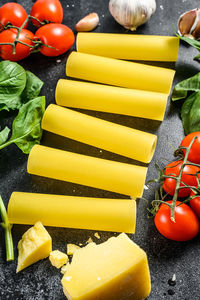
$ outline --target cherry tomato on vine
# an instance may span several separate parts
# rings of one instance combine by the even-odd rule
[[[200,168],[196,167],[197,166],[186,165],[183,170],[183,172],[181,178],[181,182],[180,187],[184,186],[183,182],[184,183],[188,185],[196,187],[198,186],[198,182],[195,174],[199,171],[200,171]],[[165,169],[164,175],[173,176],[171,177],[176,177],[179,175],[181,167],[183,162],[182,160],[177,160],[179,161],[174,161],[168,164],[165,168]],[[173,196],[175,191],[176,184],[176,180],[172,178],[165,178],[163,184],[163,189],[164,189],[166,193]],[[179,190],[178,196],[181,197],[185,197],[189,196],[191,192],[191,188],[184,188]],[[200,178],[200,174],[198,174],[198,178]]]
[[[40,22],[47,21],[55,23],[61,23],[63,19],[63,9],[61,4],[59,0],[37,0],[32,7],[30,15],[38,19]],[[36,21],[38,20],[31,19],[32,23],[37,27],[39,27],[41,26],[39,22]]]
[[[25,10],[20,4],[12,2],[9,2],[0,7],[0,31],[4,30],[3,29],[3,26],[5,26],[9,23],[10,23],[15,26],[19,27],[23,24],[27,17],[27,14]],[[24,27],[25,28],[26,28],[28,24],[28,21]]]
[[[156,227],[159,232],[165,237],[172,240],[179,241],[187,241],[192,239],[198,234],[199,230],[199,221],[197,217],[190,207],[184,203],[178,206],[176,206],[182,202],[178,201],[176,202],[175,213],[175,221],[174,223],[171,219],[171,214],[170,207],[166,204],[161,204],[161,205],[158,211],[155,216],[154,221]],[[172,201],[167,201],[167,203],[172,203]]]
[[[17,53],[13,54],[13,47],[10,45],[0,45],[0,55],[2,59],[7,60],[14,61],[18,61],[23,59],[27,57],[30,53],[31,52],[31,48],[25,45],[18,43],[17,42],[16,48],[16,52]],[[0,33],[0,43],[12,43],[15,41],[17,34],[18,31],[15,29],[7,29]],[[34,38],[34,34],[30,31],[26,29],[22,29],[19,36],[19,41],[20,41],[29,45],[29,46],[33,46],[34,45],[32,41],[30,41]]]
[[[193,143],[188,156],[188,160],[191,162],[198,164],[200,164],[200,132],[193,132],[184,137],[182,141],[180,146],[187,147],[189,146],[193,138],[196,136],[198,137]],[[186,151],[185,149],[184,149],[182,149],[184,156]]]
[[[70,28],[62,24],[52,24],[53,23],[42,26],[38,29],[35,34],[36,39],[38,39],[44,44],[52,47],[54,48],[50,48],[43,45],[41,45],[40,49],[39,49],[42,54],[46,56],[56,56],[60,55],[64,53],[70,49],[74,42],[74,34]]]
[[[196,197],[190,200],[190,205],[192,209],[199,218],[200,218],[200,195],[197,195]],[[196,194],[192,191],[190,195],[190,196],[194,196]]]

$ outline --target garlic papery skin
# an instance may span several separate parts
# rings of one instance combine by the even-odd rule
[[[137,29],[137,27],[147,22],[151,17],[154,13],[156,9],[156,4],[155,0],[110,0],[109,5],[109,10],[111,14],[118,23],[125,27],[125,28],[133,31]]]
[[[185,36],[194,39],[200,39],[200,9],[198,8],[191,10],[184,13],[179,17],[178,24],[178,32],[181,36]]]

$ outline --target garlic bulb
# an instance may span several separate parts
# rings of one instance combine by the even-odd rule
[[[133,31],[137,29],[137,27],[147,22],[155,11],[156,9],[156,4],[155,0],[110,0],[109,4],[109,8],[110,12],[116,21],[127,29],[129,29]]]
[[[200,9],[198,8],[191,10],[186,12],[179,17],[178,23],[178,27],[179,31],[178,31],[181,36],[185,36],[194,39],[200,39]]]

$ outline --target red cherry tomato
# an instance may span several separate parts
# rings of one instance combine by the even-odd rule
[[[198,183],[197,179],[195,175],[199,170],[200,172],[200,168],[196,167],[197,166],[186,165],[183,170],[183,172],[181,178],[181,182],[180,187],[185,185],[183,183],[188,184],[186,185],[197,187]],[[179,175],[180,171],[183,161],[179,160],[180,161],[174,161],[170,163],[167,165],[165,170],[164,175],[169,175],[173,177],[177,177]],[[176,180],[172,178],[166,178],[164,179],[163,188],[166,193],[173,196],[175,191],[176,184]],[[181,197],[186,197],[190,195],[191,191],[192,190],[188,188],[184,188],[179,190],[178,196]],[[198,174],[198,178],[200,178],[200,174]]]
[[[194,132],[189,134],[182,140],[180,147],[181,146],[188,147],[190,144],[192,140],[195,136],[199,137],[194,141],[188,156],[188,160],[197,164],[200,164],[200,132]],[[182,150],[184,154],[184,156],[186,151],[185,149]]]
[[[0,45],[0,55],[2,59],[7,60],[13,61],[17,61],[21,60],[25,58],[30,54],[31,50],[31,48],[25,45],[18,43],[17,42],[16,48],[16,52],[17,53],[13,54],[13,49],[11,45]],[[0,33],[0,43],[12,43],[16,38],[17,34],[17,30],[15,29],[7,29]],[[33,43],[30,39],[34,39],[34,34],[28,30],[26,29],[22,29],[19,36],[19,41],[23,42],[33,47]]]
[[[171,213],[170,208],[169,206],[165,204],[161,204],[161,205],[154,219],[155,225],[158,231],[165,237],[172,240],[179,241],[187,241],[192,239],[198,234],[199,230],[199,221],[197,217],[190,207],[186,204],[182,204],[178,206],[176,206],[182,202],[177,201],[176,203],[175,212],[175,221],[174,223],[171,219]],[[167,201],[167,203],[172,203],[172,201]]]
[[[60,55],[64,53],[68,50],[70,49],[74,42],[74,34],[70,28],[62,24],[51,24],[53,23],[42,26],[38,29],[35,34],[35,37],[39,39],[43,44],[50,46],[54,48],[49,48],[45,46],[41,46],[40,51],[43,55],[48,56],[56,56]]]
[[[200,195],[197,195],[196,197],[191,200],[190,201],[190,205],[192,209],[199,218],[200,218]],[[194,196],[196,194],[192,191],[190,195],[190,196]]]
[[[10,23],[15,26],[19,27],[23,24],[27,17],[27,14],[25,10],[20,4],[12,2],[9,2],[0,7],[0,31],[2,31],[3,27],[4,25],[5,26],[9,23]],[[25,28],[26,28],[28,24],[28,21],[24,27]],[[1,26],[2,24],[3,26]]]
[[[30,15],[38,19],[40,22],[47,21],[55,23],[61,23],[63,19],[63,9],[61,4],[59,0],[37,0],[34,4],[31,11]],[[40,23],[33,19],[31,19],[32,22],[34,26],[40,27]]]

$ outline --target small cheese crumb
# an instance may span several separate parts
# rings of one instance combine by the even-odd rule
[[[75,252],[76,251],[79,249],[80,249],[80,247],[74,244],[67,244],[67,255],[73,255]]]
[[[98,233],[97,231],[95,234],[94,232],[94,236],[98,239],[100,239],[101,238],[99,234]]]
[[[49,256],[49,259],[52,265],[59,269],[60,268],[67,263],[68,259],[68,256],[64,253],[58,250],[55,250],[51,252]]]
[[[88,244],[93,242],[92,238],[91,237],[85,242]]]
[[[63,276],[69,267],[70,265],[69,261],[68,263],[64,265],[61,269],[61,274],[62,272]]]

